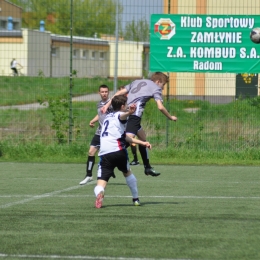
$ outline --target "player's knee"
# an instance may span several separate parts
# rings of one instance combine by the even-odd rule
[[[132,173],[130,170],[125,173],[123,172],[124,177],[127,177],[131,175]]]

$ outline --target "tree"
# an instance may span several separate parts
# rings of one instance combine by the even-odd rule
[[[140,41],[144,42],[148,42],[149,40],[149,25],[147,21],[144,18],[138,21],[133,20],[130,22],[126,24],[125,30],[121,32],[121,34],[124,38],[126,40],[136,41],[138,42]]]
[[[73,35],[78,36],[93,37],[96,32],[97,35],[104,34],[115,34],[116,12],[116,6],[117,2],[114,0],[73,0]],[[71,0],[12,0],[12,2],[22,7],[24,11],[23,16],[23,27],[34,29],[38,29],[41,20],[45,21],[45,29],[56,34],[70,35],[71,11]],[[119,16],[123,10],[121,5],[119,5]]]
[[[76,35],[93,36],[95,33],[100,34],[115,34],[116,12],[116,2],[113,0],[85,0],[83,1],[78,1],[75,5],[74,28],[76,31]],[[119,14],[122,13],[122,7],[119,7]]]

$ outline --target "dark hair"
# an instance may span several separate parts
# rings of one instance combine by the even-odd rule
[[[122,105],[126,105],[127,99],[128,98],[124,95],[119,95],[115,96],[112,100],[112,106],[114,111],[118,111],[120,110]]]
[[[106,85],[104,84],[99,86],[99,92],[101,88],[107,88],[109,91],[109,87]]]
[[[126,86],[122,85],[118,87],[118,90],[121,90],[125,88],[125,87]]]
[[[167,84],[165,83],[169,82],[169,78],[168,76],[161,72],[156,72],[152,74],[151,79],[154,83],[155,81],[159,80],[160,83]]]

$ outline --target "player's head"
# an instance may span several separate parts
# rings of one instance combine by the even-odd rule
[[[161,72],[156,72],[152,74],[151,79],[152,81],[162,88],[163,88],[165,84],[169,82],[169,77],[163,73]]]
[[[100,85],[99,88],[99,93],[101,97],[101,99],[105,101],[106,100],[108,99],[109,95],[109,89],[107,85]]]
[[[119,91],[125,89],[125,86],[123,85],[121,87],[120,85],[118,89]],[[124,95],[127,96],[127,93]]]
[[[114,111],[126,110],[127,106],[127,97],[124,95],[119,95],[115,96],[112,100],[112,104],[111,102]],[[122,107],[123,106],[125,107]]]

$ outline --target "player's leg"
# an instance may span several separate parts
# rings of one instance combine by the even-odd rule
[[[133,204],[136,206],[140,206],[141,204],[139,200],[138,193],[137,180],[135,176],[131,171],[130,169],[127,173],[123,173],[125,177],[126,181],[127,184],[131,192],[132,196]]]
[[[11,68],[12,72],[12,75],[15,76],[16,76],[15,73],[15,68]]]
[[[133,157],[134,157],[132,162],[129,164],[132,166],[139,165],[139,163],[137,155],[137,149],[136,144],[131,144],[130,148],[131,146],[131,151],[133,155]]]
[[[100,144],[100,137],[99,135],[95,135],[92,140],[90,146],[88,154],[88,159],[86,163],[86,175],[84,179],[78,184],[83,185],[93,180],[92,173],[95,162],[95,155],[98,150],[99,150]]]
[[[136,135],[138,131],[141,127],[140,123],[141,119],[140,117],[134,116],[129,116],[129,117],[126,128],[126,133],[129,137],[134,138]],[[135,144],[133,144],[132,146],[131,144],[131,149],[134,156],[134,160],[129,164],[131,165],[138,165],[139,163],[137,157],[137,149]]]
[[[137,180],[135,176],[131,171],[130,167],[129,166],[128,154],[126,149],[118,152],[117,168],[123,173],[126,180],[126,182],[130,190],[131,191],[133,204],[136,206],[140,206],[140,203],[138,195]]]
[[[100,158],[100,162],[98,167],[97,176],[97,184],[95,188],[94,187],[94,192],[96,197],[95,206],[97,208],[101,208],[103,202],[105,191],[106,186],[111,176],[112,178],[114,174],[114,170],[115,166],[113,160],[113,152],[111,156],[111,154],[106,154],[101,156]]]
[[[141,126],[141,118],[137,116],[129,116],[129,117],[126,128],[126,133],[128,136],[132,138],[135,137],[136,134],[140,140],[145,141],[146,141],[146,135],[144,131]],[[145,171],[144,171],[146,175],[157,176],[161,175],[160,174],[160,173],[155,171],[151,166],[149,162],[149,160],[148,151],[146,147],[142,146],[139,145],[139,151],[141,155]]]
[[[146,175],[150,175],[154,177],[159,176],[160,174],[160,173],[155,171],[151,166],[150,164],[149,157],[148,149],[146,147],[139,145],[139,151],[141,155],[145,170],[146,171],[144,171]],[[140,128],[137,133],[138,138],[143,141],[146,141],[146,135],[143,129],[141,128]]]
[[[18,73],[17,68],[13,68],[14,72],[14,75],[17,76],[18,76]]]
[[[97,208],[101,208],[102,206],[105,190],[105,188],[107,184],[107,182],[103,180],[98,180],[97,183],[96,187],[94,188],[94,192],[96,197],[95,206]]]

